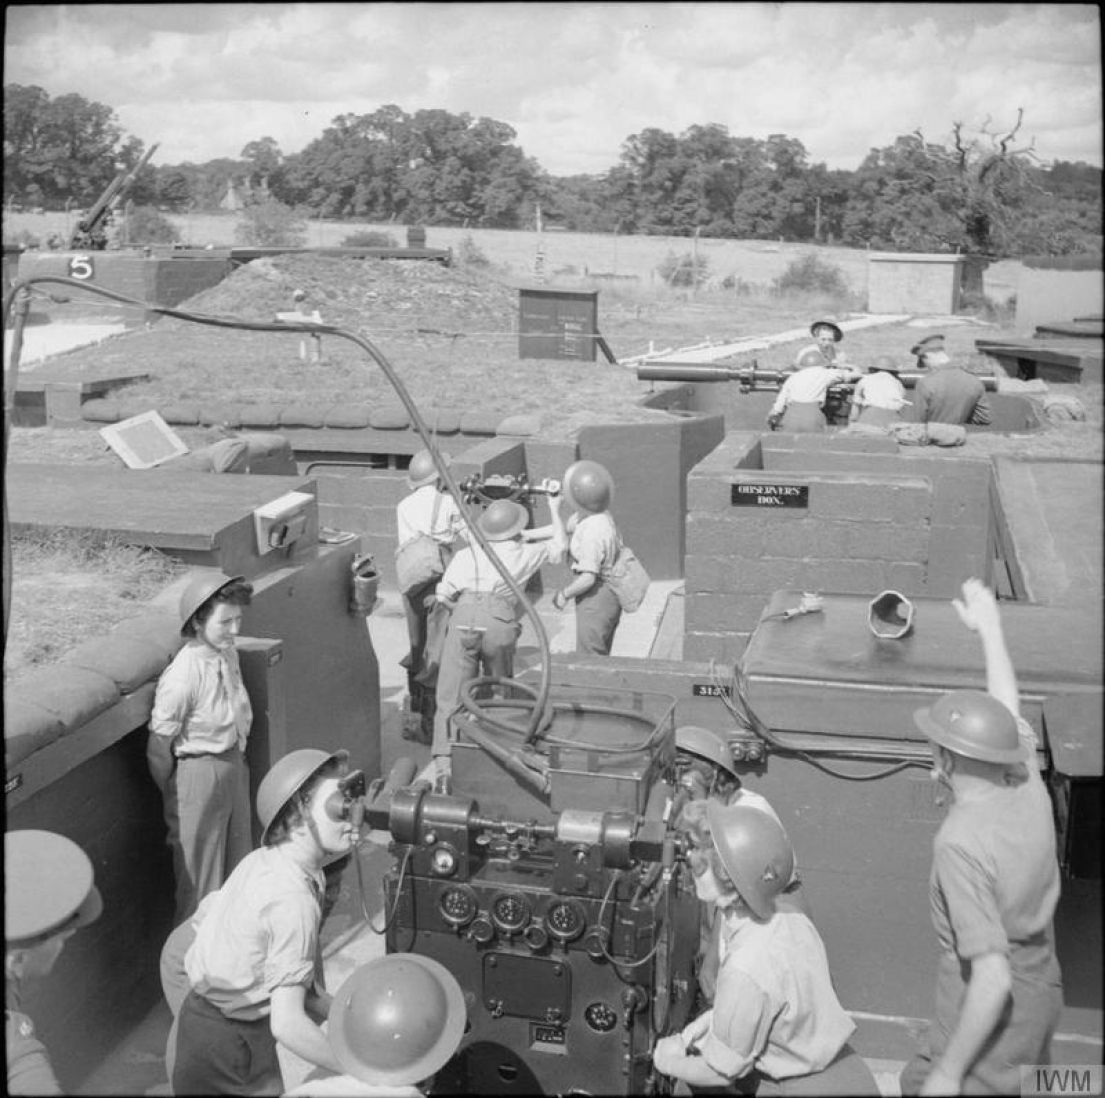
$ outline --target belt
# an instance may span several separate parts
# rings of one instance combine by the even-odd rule
[[[203,758],[223,758],[231,754],[241,750],[235,745],[221,752],[191,752],[187,753],[179,752],[174,752],[174,758],[179,761],[183,760]]]

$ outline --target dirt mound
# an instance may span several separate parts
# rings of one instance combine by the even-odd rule
[[[385,332],[409,335],[490,332],[510,334],[516,331],[517,291],[476,273],[426,261],[353,259],[304,254],[288,254],[254,260],[238,268],[223,282],[181,304],[183,310],[255,320],[272,320],[277,312],[298,311],[310,314],[317,310],[324,322],[366,333]]]

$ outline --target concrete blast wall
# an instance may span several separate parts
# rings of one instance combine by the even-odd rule
[[[724,443],[692,471],[688,487],[684,657],[691,660],[739,658],[772,592],[785,588],[871,596],[889,587],[909,596],[953,597],[967,576],[991,578],[996,532],[991,507],[989,462],[924,452],[899,454],[894,440],[777,435],[764,438],[750,431],[727,435]],[[773,495],[784,503],[768,504]]]

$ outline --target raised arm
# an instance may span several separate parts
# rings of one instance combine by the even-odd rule
[[[972,577],[962,584],[962,599],[953,599],[952,604],[964,625],[979,636],[983,649],[988,693],[1004,704],[1015,716],[1020,717],[1019,696],[1015,671],[1004,638],[998,603],[993,593],[981,580]]]

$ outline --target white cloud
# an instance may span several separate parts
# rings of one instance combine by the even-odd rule
[[[246,143],[267,134],[292,153],[319,136],[337,114],[369,113],[390,102],[410,113],[427,107],[492,117],[512,125],[525,152],[553,174],[603,171],[616,164],[623,141],[650,126],[678,134],[692,124],[721,123],[737,136],[762,137],[778,131],[801,140],[813,162],[854,169],[868,151],[920,126],[933,141],[945,138],[953,122],[1011,124],[1020,106],[1041,158],[1101,161],[1101,66],[1098,11],[1091,5],[1034,4],[678,3],[40,5],[7,9],[5,82],[42,85],[52,96],[73,92],[113,107],[126,131],[161,145],[157,159],[163,163],[237,155]]]

